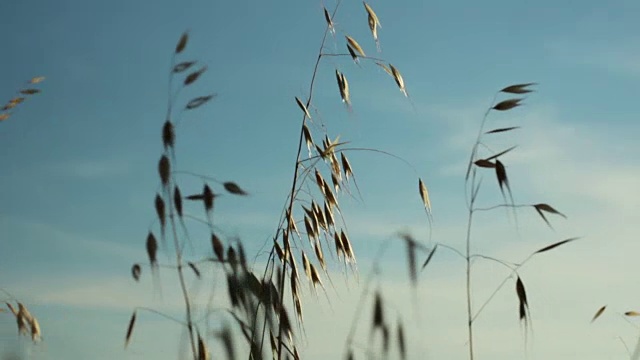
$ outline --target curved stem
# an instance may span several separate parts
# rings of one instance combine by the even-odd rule
[[[183,264],[181,247],[179,243],[177,232],[177,228],[174,215],[174,209],[173,202],[171,198],[171,186],[176,180],[172,179],[167,186],[167,193],[166,193],[169,206],[169,216],[171,223],[172,232],[176,254],[176,261],[178,276],[185,304],[186,318],[186,325],[188,330],[193,358],[197,360],[198,354],[197,354],[195,338],[193,330],[191,307],[190,299],[188,290],[186,286],[185,278],[183,270]],[[167,121],[170,117],[172,112],[172,107],[176,98],[171,98],[171,90],[173,82],[173,78],[172,73],[170,73],[168,102],[167,111]],[[175,52],[172,58],[171,72],[175,64]],[[176,96],[179,94],[180,90],[174,95]]]
[[[298,146],[290,195],[287,213],[292,216],[296,190],[297,186],[301,152],[303,147],[304,139],[304,128],[306,125],[306,113],[303,117],[300,128]],[[307,109],[311,103],[315,81],[321,59],[323,55],[322,50],[325,44],[329,30],[329,26],[327,26],[322,39],[313,71],[309,88],[309,96],[306,105]],[[287,262],[284,260],[279,282],[280,304],[283,304],[284,298],[284,286],[286,279]],[[284,325],[283,321],[279,321],[278,340],[278,350],[277,352],[278,360],[282,358],[283,338]],[[338,1],[331,16],[334,17],[340,5],[340,1]],[[289,244],[287,242],[284,246],[284,251],[287,252],[289,248]],[[293,256],[291,253],[289,256]]]
[[[145,307],[136,307],[135,310],[142,310],[156,314],[175,322],[182,325],[187,325],[185,322],[178,319],[170,316],[159,311],[151,308]]]
[[[357,148],[343,148],[335,152],[356,151],[362,151],[379,153],[393,158],[402,162],[411,168],[416,175],[417,171],[413,165],[403,158],[388,152],[382,150],[371,148],[363,148],[359,147]],[[317,159],[322,157],[319,155],[315,155],[305,159],[301,160],[302,163]]]
[[[470,240],[471,231],[473,215],[473,210],[470,208],[468,216],[468,222],[466,240],[466,287],[467,309],[467,319],[469,350],[469,359],[472,360],[474,359],[473,342],[473,327],[471,289],[471,260],[470,251],[471,253],[470,245],[471,241]]]
[[[322,56],[333,57],[352,57],[351,54],[347,53],[321,53]],[[384,63],[386,61],[383,59],[373,57],[357,55],[357,58],[360,59],[370,60]]]
[[[491,301],[498,292],[514,274],[517,274],[517,271],[527,263],[536,253],[532,253],[523,261],[518,264],[514,264],[515,266],[511,268],[511,272],[500,284],[489,297],[480,307],[476,313],[472,318],[472,321],[474,321]]]
[[[513,209],[518,208],[531,207],[534,205],[524,204],[499,204],[493,206],[481,208],[475,208],[472,210],[477,211],[490,211],[499,208],[511,208]]]
[[[469,257],[471,258],[481,258],[487,260],[493,261],[502,265],[506,267],[511,270],[513,270],[515,266],[518,266],[519,264],[508,263],[507,261],[501,260],[494,257],[484,255],[480,254],[474,254]]]
[[[195,339],[193,328],[192,313],[190,297],[186,284],[183,268],[183,263],[181,247],[179,243],[176,228],[177,228],[174,217],[170,215],[172,231],[176,253],[176,262],[178,275],[181,288],[185,304],[186,318],[186,323],[189,334],[193,357],[196,360],[198,356],[196,348]],[[173,202],[169,201],[170,214],[173,215]]]
[[[12,294],[5,290],[1,288],[0,287],[0,292],[1,292],[8,296],[11,301],[17,301],[17,300]]]
[[[451,246],[444,244],[440,243],[436,243],[436,246],[442,247],[447,249],[453,252],[461,257],[462,259],[466,260],[466,256],[461,252],[457,249]]]
[[[187,175],[199,178],[203,180],[207,180],[212,181],[219,184],[223,184],[223,182],[218,180],[215,178],[210,176],[204,175],[189,171],[175,170],[171,173],[174,174]]]
[[[481,143],[482,134],[489,114],[497,97],[498,93],[496,93],[485,113],[482,119],[478,132],[476,140],[472,148],[465,177],[465,198],[467,199],[468,215],[466,238],[466,283],[467,315],[468,338],[469,348],[469,359],[474,360],[473,329],[473,323],[475,318],[472,312],[472,295],[471,286],[472,280],[471,275],[471,234],[473,215],[476,209],[474,207],[477,197],[479,189],[479,182],[476,186],[477,181],[482,181],[477,179],[477,172],[474,166],[474,161],[476,157],[478,148]],[[469,188],[471,192],[469,195]]]

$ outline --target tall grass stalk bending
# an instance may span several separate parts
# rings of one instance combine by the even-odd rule
[[[146,242],[148,265],[157,282],[160,267],[177,271],[185,308],[185,321],[164,315],[150,308],[139,307],[134,310],[127,327],[125,346],[131,341],[138,310],[162,315],[187,329],[190,353],[194,360],[209,359],[211,355],[206,339],[211,336],[201,330],[200,317],[195,314],[187,283],[187,271],[199,280],[202,266],[211,265],[225,274],[230,308],[220,312],[219,330],[213,332],[213,337],[220,341],[228,359],[236,359],[230,322],[236,325],[246,343],[250,359],[262,359],[267,338],[274,358],[301,358],[293,335],[292,312],[301,328],[304,323],[298,263],[302,262],[304,274],[313,291],[325,291],[324,277],[331,281],[325,255],[326,251],[334,251],[339,264],[357,273],[356,258],[339,201],[342,194],[353,195],[350,188],[358,189],[353,168],[347,156],[348,151],[365,150],[390,155],[382,150],[345,147],[348,143],[330,135],[323,123],[321,136],[314,136],[320,120],[312,118],[313,96],[320,63],[326,57],[349,59],[355,63],[372,62],[384,70],[412,105],[403,77],[397,67],[378,58],[367,56],[363,48],[355,38],[345,33],[343,39],[348,53],[327,53],[325,49],[330,34],[337,41],[334,19],[340,7],[340,0],[332,11],[323,9],[326,25],[311,76],[308,99],[293,98],[302,115],[291,188],[282,211],[265,268],[259,276],[248,266],[242,242],[222,237],[220,228],[213,223],[214,202],[221,191],[238,196],[248,196],[247,192],[233,181],[219,181],[212,177],[176,169],[177,159],[174,149],[177,129],[183,115],[209,103],[217,96],[213,93],[194,97],[177,111],[175,106],[182,91],[200,79],[208,67],[195,61],[176,62],[187,46],[189,35],[186,31],[177,42],[170,70],[167,115],[162,130],[163,151],[158,166],[160,189],[154,200],[157,219],[149,230]],[[407,234],[400,235],[407,249],[410,284],[415,288],[418,282],[417,252],[427,256],[421,268],[426,268],[439,246],[452,251],[466,260],[466,286],[469,359],[474,360],[473,324],[476,318],[511,276],[507,278],[474,314],[472,304],[472,259],[479,258],[495,261],[509,268],[513,276],[534,255],[547,251],[576,239],[567,239],[550,245],[532,254],[519,264],[513,264],[490,256],[471,253],[473,212],[505,207],[513,211],[523,207],[533,207],[550,227],[545,214],[563,215],[548,204],[515,204],[502,157],[516,147],[480,158],[480,150],[485,135],[514,131],[518,126],[483,131],[490,111],[507,111],[519,106],[523,98],[510,98],[494,104],[495,98],[482,121],[477,139],[472,149],[465,180],[468,205],[468,216],[465,252],[442,243],[428,247]],[[208,226],[213,255],[191,261],[183,253],[184,245],[191,242],[186,224],[191,219]],[[376,271],[368,279],[363,297],[374,295],[372,330],[381,333],[383,352],[389,351],[391,325],[385,315],[386,300],[380,288],[370,293],[369,284]],[[477,173],[480,168],[491,169],[495,174],[504,203],[488,208],[477,208],[476,201],[480,186]],[[352,111],[351,94],[346,71],[335,68],[339,96],[348,111]],[[527,324],[530,318],[525,286],[518,274],[516,282],[520,320]],[[184,196],[177,180],[177,175],[194,176],[204,183],[201,191]],[[166,236],[172,236],[174,264],[159,264],[157,256],[159,245],[156,235],[159,226],[161,244],[167,252]],[[379,19],[372,7],[364,1],[364,12],[378,52],[381,46],[378,37]],[[429,192],[422,178],[418,178],[418,192],[427,216],[430,234],[433,222]],[[406,346],[403,323],[398,318],[395,337],[400,356],[406,358]],[[346,358],[353,358],[355,326],[361,316],[358,310],[346,343]],[[204,219],[197,218],[183,212],[187,202],[204,206]],[[508,94],[526,94],[533,83],[510,85],[499,92]],[[143,264],[135,263],[131,270],[134,279],[139,282]],[[176,77],[182,77],[179,89],[172,93]],[[382,249],[374,264],[374,270],[381,259]],[[303,145],[308,149],[308,157],[303,157]],[[284,298],[288,286],[291,301]],[[372,354],[375,350],[364,348],[365,353]]]

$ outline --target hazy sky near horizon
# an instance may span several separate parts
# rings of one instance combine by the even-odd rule
[[[369,1],[380,19],[381,53],[376,53],[362,1],[344,0],[335,19],[337,33],[327,41],[323,53],[346,53],[344,34],[355,37],[368,55],[384,59],[401,70],[411,100],[404,98],[391,77],[370,61],[356,65],[347,57],[324,57],[319,68],[311,111],[318,139],[324,130],[355,148],[374,148],[394,154],[411,164],[375,152],[348,152],[364,200],[343,197],[341,202],[361,271],[359,281],[335,271],[326,297],[306,291],[306,330],[301,349],[305,360],[339,357],[366,277],[380,244],[407,230],[430,247],[436,242],[463,249],[466,226],[463,173],[478,126],[496,91],[513,83],[538,82],[520,108],[490,116],[487,127],[522,126],[487,142],[493,150],[519,145],[504,158],[517,204],[550,203],[569,218],[549,217],[556,230],[550,230],[531,209],[518,210],[519,232],[504,210],[479,214],[473,228],[475,251],[517,262],[550,243],[576,236],[583,238],[532,260],[520,272],[529,294],[533,329],[526,340],[517,318],[517,298],[510,280],[477,320],[477,359],[621,359],[636,344],[638,323],[621,315],[627,310],[639,310],[640,287],[635,285],[640,217],[640,153],[637,103],[640,68],[640,1],[574,2],[453,1]],[[271,241],[290,185],[301,116],[293,97],[307,99],[313,67],[326,24],[320,1],[158,1],[154,2],[61,0],[24,2],[0,1],[3,65],[0,69],[0,102],[9,101],[33,76],[46,76],[41,94],[30,96],[0,127],[0,287],[22,300],[40,320],[45,341],[36,348],[17,338],[12,317],[0,312],[0,353],[16,348],[38,359],[176,359],[182,330],[165,319],[146,313],[140,315],[130,349],[122,350],[127,322],[135,306],[148,306],[181,316],[181,297],[170,273],[163,273],[163,297],[155,293],[147,270],[138,285],[129,276],[132,263],[147,261],[144,244],[148,229],[158,232],[152,201],[158,188],[157,163],[162,151],[160,131],[166,115],[168,72],[176,42],[186,29],[191,38],[181,60],[197,60],[209,69],[198,82],[181,92],[179,102],[212,92],[218,95],[211,103],[183,115],[177,137],[178,168],[237,182],[251,194],[247,197],[221,196],[216,204],[216,221],[225,238],[240,237],[258,268],[266,259],[263,246]],[[402,244],[394,240],[381,265],[383,276],[375,282],[391,305],[390,319],[400,316],[407,327],[409,354],[412,359],[466,359],[464,261],[441,249],[420,279],[417,308],[412,301]],[[475,262],[474,305],[477,309],[510,272],[492,262]],[[428,243],[428,227],[417,189],[417,177],[424,178],[430,190],[434,216],[433,239]],[[338,69],[348,77],[354,110],[348,112],[340,101],[334,70]],[[484,176],[482,203],[489,206],[502,201],[493,174]],[[182,174],[183,193],[199,192],[203,182]],[[368,344],[367,317],[359,323],[358,344]],[[208,238],[197,239],[194,252],[210,254]],[[588,323],[597,309],[606,303],[609,309],[595,324]],[[205,303],[211,289],[203,285],[195,288]],[[218,284],[215,298],[223,302],[226,295]],[[203,283],[221,281],[208,272]],[[194,235],[207,232],[193,222]]]

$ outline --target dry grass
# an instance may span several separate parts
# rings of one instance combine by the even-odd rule
[[[36,317],[32,315],[26,306],[22,303],[16,300],[12,300],[17,304],[17,308],[9,301],[5,302],[5,304],[15,318],[18,332],[18,334],[31,337],[32,341],[36,343],[42,340],[42,335],[39,323]],[[11,298],[14,297],[6,291],[2,290],[5,294]]]
[[[42,337],[40,325],[36,317],[32,315],[24,304],[15,298],[12,294],[5,290],[0,288],[0,290],[5,296],[4,302],[8,310],[12,313],[15,318],[18,331],[20,335],[30,336],[33,342],[36,343],[42,340]],[[0,122],[9,119],[30,96],[41,93],[40,89],[34,87],[34,85],[39,84],[45,80],[45,76],[38,76],[27,81],[27,85],[16,92],[16,96],[11,99],[0,108]],[[4,312],[4,308],[0,308],[0,313]],[[17,304],[17,309],[13,304]]]
[[[357,275],[357,259],[340,204],[342,197],[354,197],[352,189],[358,190],[354,169],[348,158],[350,149],[340,135],[330,137],[328,124],[321,124],[321,117],[312,117],[311,109],[315,110],[314,91],[320,63],[328,57],[354,61],[362,72],[364,63],[380,66],[391,77],[402,94],[411,103],[405,80],[398,68],[384,59],[367,56],[364,47],[347,32],[336,38],[335,17],[340,7],[340,1],[332,11],[322,8],[326,25],[309,84],[308,97],[294,96],[295,104],[301,111],[299,138],[290,189],[273,237],[266,265],[262,270],[249,267],[242,242],[222,236],[213,220],[218,196],[222,193],[238,196],[251,196],[235,181],[221,181],[209,176],[175,171],[178,160],[174,149],[182,116],[209,104],[217,97],[215,93],[199,95],[182,102],[180,96],[183,90],[205,77],[208,66],[192,60],[181,60],[191,41],[188,31],[181,35],[176,44],[171,66],[168,70],[169,82],[166,118],[161,130],[162,152],[157,165],[159,189],[153,200],[159,229],[150,229],[145,242],[148,261],[132,264],[131,273],[136,282],[142,281],[145,266],[158,278],[160,267],[177,272],[184,302],[184,320],[175,319],[145,307],[135,308],[126,327],[124,347],[134,341],[139,312],[144,311],[163,316],[186,329],[191,356],[195,360],[204,360],[213,357],[210,349],[221,348],[228,359],[238,358],[234,343],[241,342],[250,359],[300,359],[300,339],[295,330],[304,328],[304,306],[300,290],[304,280],[313,292],[326,292],[326,285],[331,283],[328,267],[331,261]],[[548,203],[520,204],[515,202],[505,160],[516,146],[497,152],[485,151],[488,139],[520,129],[518,125],[485,130],[489,115],[494,111],[505,112],[519,107],[536,82],[508,85],[498,92],[482,119],[476,141],[472,147],[465,177],[468,217],[465,249],[457,249],[441,242],[428,247],[407,233],[399,235],[405,246],[409,280],[413,288],[417,287],[420,274],[432,261],[438,248],[454,252],[465,260],[468,340],[469,359],[474,360],[474,323],[485,307],[508,281],[514,281],[519,308],[518,317],[526,328],[531,320],[527,289],[519,271],[531,258],[576,240],[572,238],[555,242],[531,254],[518,264],[471,251],[473,220],[476,212],[508,208],[517,221],[517,210],[532,207],[547,226],[552,227],[547,215],[567,217]],[[394,345],[401,360],[407,358],[407,343],[402,319],[389,313],[386,297],[380,289],[370,290],[372,280],[377,274],[373,272],[367,277],[361,299],[373,296],[368,348],[355,347],[356,330],[365,305],[359,307],[344,345],[344,357],[352,360],[359,351],[370,357],[376,353],[389,354]],[[190,278],[198,281],[206,265],[224,274],[226,295],[230,304],[217,331],[207,331],[201,319],[216,306],[210,306],[204,314],[197,311],[187,284]],[[473,308],[471,261],[476,258],[483,258],[508,267],[511,273],[479,307]],[[194,241],[188,237],[185,209],[189,204],[199,204],[204,213],[200,221],[208,226],[212,252],[199,259],[187,259],[183,251],[185,244]],[[5,304],[15,317],[19,333],[30,336],[34,342],[41,338],[40,326],[25,306],[7,293],[12,301]],[[483,208],[477,204],[481,173],[494,177],[504,202]],[[370,4],[363,2],[362,22],[369,27],[377,52],[382,51],[379,36],[380,19]],[[347,70],[335,68],[339,97],[349,111],[354,111]],[[40,90],[31,86],[22,90],[1,109],[0,121],[8,119],[13,109]],[[418,196],[425,210],[430,230],[434,226],[433,209],[426,181],[418,177]],[[202,188],[183,194],[177,178],[177,174],[194,176],[202,180]],[[163,264],[158,259],[158,230],[163,248],[172,258],[171,263]],[[327,43],[338,39],[347,53],[326,53]],[[384,260],[385,244],[375,259],[376,264]],[[593,322],[604,313],[604,306],[593,316]],[[41,83],[44,77],[30,79],[29,84]],[[625,316],[639,316],[637,311],[626,311]],[[499,94],[507,94],[508,98],[497,101]],[[299,273],[298,264],[302,265],[304,277]],[[233,334],[241,334],[239,341]]]
[[[134,309],[125,331],[125,347],[134,341],[141,311],[163,316],[184,328],[187,334],[191,357],[195,360],[211,359],[213,349],[223,349],[227,359],[237,359],[235,343],[241,343],[251,359],[300,359],[300,330],[304,329],[304,306],[314,306],[302,302],[303,281],[314,292],[326,293],[326,286],[331,283],[329,268],[331,262],[354,274],[358,272],[356,254],[340,204],[343,197],[355,197],[353,190],[359,191],[354,168],[349,160],[349,142],[330,132],[330,128],[315,111],[314,92],[317,76],[336,76],[338,97],[350,112],[354,110],[347,68],[337,69],[330,74],[319,74],[319,64],[329,57],[359,64],[358,71],[365,71],[365,64],[378,65],[392,78],[401,93],[413,107],[406,82],[398,67],[384,59],[367,56],[363,44],[341,29],[336,29],[334,19],[340,7],[340,1],[332,11],[322,8],[326,25],[310,80],[306,97],[294,96],[291,105],[299,108],[301,116],[298,145],[292,171],[291,187],[271,242],[271,247],[264,269],[253,269],[249,264],[241,241],[223,236],[213,218],[219,195],[250,196],[236,181],[221,181],[209,176],[186,172],[176,172],[178,161],[175,146],[183,116],[211,103],[216,97],[216,93],[202,94],[183,101],[183,90],[206,77],[208,66],[197,61],[183,59],[191,40],[187,31],[177,41],[168,73],[169,79],[167,110],[161,133],[162,151],[157,166],[159,186],[153,201],[157,219],[157,228],[149,230],[145,243],[148,261],[132,264],[131,273],[136,282],[142,281],[146,266],[158,278],[160,267],[177,273],[184,301],[184,319],[175,319],[149,308],[141,307]],[[527,327],[531,316],[525,284],[518,271],[532,257],[573,241],[573,238],[555,242],[533,253],[517,264],[471,252],[473,219],[476,212],[507,208],[515,218],[520,208],[533,208],[550,228],[549,215],[566,216],[547,203],[516,204],[505,160],[515,146],[499,152],[486,152],[486,138],[506,134],[521,127],[513,126],[485,130],[491,111],[503,112],[518,108],[524,99],[521,95],[530,93],[535,83],[523,83],[508,86],[499,91],[482,119],[477,139],[472,148],[465,177],[468,211],[466,248],[461,250],[440,242],[428,247],[407,233],[399,236],[405,246],[409,280],[412,287],[417,289],[419,276],[437,254],[437,248],[454,252],[465,260],[469,359],[474,359],[474,321],[507,281],[515,281],[515,296],[519,303],[519,318]],[[366,279],[361,299],[373,297],[368,348],[355,347],[356,330],[365,305],[359,307],[344,345],[344,358],[353,359],[359,351],[370,357],[377,352],[388,356],[394,346],[401,360],[407,357],[406,334],[402,319],[388,310],[388,301],[381,289],[369,289],[377,273],[373,272]],[[225,293],[231,306],[222,312],[217,331],[208,330],[202,319],[221,305],[212,304],[205,310],[197,308],[187,282],[199,280],[206,266],[223,275]],[[509,268],[511,273],[481,306],[473,308],[471,260],[478,257],[497,262]],[[195,205],[204,211],[199,221],[207,225],[210,232],[211,253],[197,259],[188,259],[183,251],[185,244],[194,242],[188,235],[185,207]],[[504,203],[487,207],[478,207],[477,200],[480,189],[480,172],[487,172],[495,178]],[[381,22],[372,5],[363,1],[362,24],[367,23],[378,53],[382,50],[379,35]],[[17,318],[19,331],[39,335],[39,326],[23,305],[19,303],[19,311],[7,304]],[[426,180],[419,177],[417,195],[424,208],[430,231],[434,225],[434,210]],[[196,177],[203,181],[200,189],[188,189],[185,196],[177,178],[178,174]],[[159,233],[163,249],[171,258],[171,263],[161,263],[158,256],[159,244],[155,234]],[[331,40],[346,48],[346,53],[325,53]],[[386,243],[376,258],[375,263],[384,261]],[[38,93],[37,89],[22,89],[24,96]],[[499,93],[512,96],[496,102]],[[14,107],[23,100],[13,99],[8,106]],[[628,312],[627,316],[637,316],[636,312]],[[301,263],[304,276],[298,271]]]
[[[383,59],[367,56],[363,47],[354,37],[343,33],[347,53],[323,53],[328,41],[337,41],[334,18],[341,5],[339,1],[333,11],[323,8],[326,27],[312,74],[307,98],[293,97],[301,113],[299,138],[290,190],[274,235],[265,267],[257,271],[248,265],[242,242],[221,237],[213,220],[218,195],[224,192],[238,196],[249,196],[248,192],[234,181],[217,181],[214,177],[184,172],[179,174],[196,176],[203,181],[202,190],[183,197],[177,178],[175,145],[182,113],[193,111],[215,100],[215,94],[200,95],[177,107],[180,91],[203,78],[208,66],[194,61],[178,61],[189,45],[191,36],[186,32],[178,39],[169,71],[169,94],[166,119],[162,128],[162,153],[157,167],[161,191],[155,195],[154,203],[162,241],[172,241],[173,264],[161,264],[158,260],[158,241],[150,229],[146,244],[149,267],[157,275],[160,267],[177,271],[184,300],[184,320],[168,318],[186,328],[193,360],[210,359],[210,348],[223,348],[227,358],[236,359],[234,334],[239,334],[250,359],[300,359],[299,338],[295,333],[304,326],[304,308],[301,293],[302,282],[306,281],[311,291],[326,293],[325,284],[331,283],[327,264],[332,260],[357,275],[357,260],[340,204],[342,197],[353,197],[352,189],[357,189],[356,175],[348,156],[348,142],[329,135],[327,124],[320,124],[321,117],[313,117],[310,109],[315,110],[313,95],[320,64],[326,57],[349,58],[359,65],[371,63],[381,67],[391,76],[402,94],[411,102],[405,80],[397,67]],[[474,321],[508,280],[515,280],[515,294],[519,303],[518,317],[525,325],[530,324],[528,293],[518,271],[530,258],[575,240],[568,239],[553,243],[531,254],[522,262],[515,264],[471,251],[473,215],[477,212],[507,207],[516,219],[516,211],[521,208],[533,208],[547,225],[551,225],[546,215],[565,216],[549,204],[517,204],[514,199],[505,159],[515,146],[496,153],[485,153],[485,137],[501,135],[520,128],[515,126],[484,130],[491,111],[505,112],[520,107],[524,98],[514,97],[495,102],[499,93],[515,96],[530,93],[535,83],[509,85],[499,91],[482,119],[477,139],[472,148],[465,178],[468,210],[466,248],[461,251],[441,242],[429,247],[406,233],[400,236],[406,247],[409,281],[416,289],[420,274],[431,262],[439,248],[454,252],[466,261],[466,286],[469,358],[474,359]],[[380,290],[370,291],[370,285],[376,274],[372,273],[366,280],[361,299],[374,296],[370,337],[382,341],[378,349],[372,341],[367,349],[356,348],[354,339],[364,306],[358,308],[345,344],[344,358],[352,359],[359,350],[370,356],[379,350],[386,356],[394,343],[402,360],[408,355],[403,319],[388,314],[384,295]],[[220,330],[210,336],[201,323],[188,288],[186,269],[198,280],[205,265],[213,266],[224,273],[226,294],[230,303]],[[512,272],[482,305],[473,310],[471,261],[476,258],[484,258],[508,267]],[[204,216],[200,221],[208,225],[213,256],[189,260],[184,258],[184,244],[191,241],[186,230],[183,200],[203,204]],[[487,208],[477,205],[481,171],[492,172],[504,202]],[[363,21],[368,23],[377,51],[381,49],[379,37],[380,21],[372,6],[364,1]],[[347,70],[335,68],[339,97],[350,112],[352,105]],[[418,195],[424,207],[430,228],[434,226],[433,210],[426,181],[418,177]],[[139,311],[156,311],[141,307],[134,310],[127,327],[124,346],[135,340],[136,317]],[[137,282],[141,278],[143,262],[132,266],[132,276]],[[375,261],[383,261],[384,248]],[[422,266],[418,268],[420,256],[425,256]],[[304,276],[297,269],[301,262]],[[218,345],[207,345],[211,341],[219,341]]]
[[[45,76],[39,76],[31,79],[27,82],[28,87],[23,88],[17,91],[17,95],[5,103],[0,109],[0,122],[9,119],[15,112],[19,105],[23,104],[25,100],[32,95],[39,94],[41,90],[32,86],[38,84],[45,80]]]

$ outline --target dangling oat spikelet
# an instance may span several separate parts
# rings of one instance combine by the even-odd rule
[[[162,185],[166,188],[168,186],[170,178],[170,173],[171,171],[169,158],[165,155],[162,155],[162,156],[159,162],[158,169],[158,170]]]
[[[186,47],[188,40],[188,32],[185,31],[181,36],[176,46],[175,53],[178,54],[182,52]]]
[[[356,40],[349,36],[345,36],[346,39],[348,43],[348,45],[363,57],[366,57],[366,55],[361,47]]]
[[[341,158],[342,166],[346,180],[348,181],[350,176],[353,176],[353,172],[350,164],[347,158],[344,154],[344,152],[341,152]]]
[[[377,28],[381,28],[381,25],[378,18],[376,14],[373,10],[370,5],[363,1],[363,3],[368,15],[368,24],[376,45],[378,52],[382,51],[381,50],[377,34]]]
[[[314,244],[314,248],[316,256],[324,271],[325,270],[326,272],[326,265],[324,257],[320,243],[320,241],[316,241]]]
[[[295,99],[298,105],[304,113],[307,118],[311,119],[311,116],[308,110],[306,105],[297,97],[295,97]]]
[[[348,106],[350,106],[350,100],[349,85],[347,80],[343,73],[342,73],[336,69],[336,76],[342,101]]]
[[[328,28],[332,35],[335,35],[335,29],[331,16],[326,8],[327,7],[323,8],[324,12],[324,16],[327,23]]]
[[[400,73],[392,64],[388,64],[391,71],[393,77],[400,90],[405,96],[405,97],[409,97],[405,87],[404,81],[401,74]]]
[[[334,226],[335,224],[333,213],[330,206],[328,205],[326,201],[324,203],[324,214],[327,221],[327,224],[330,226]]]

